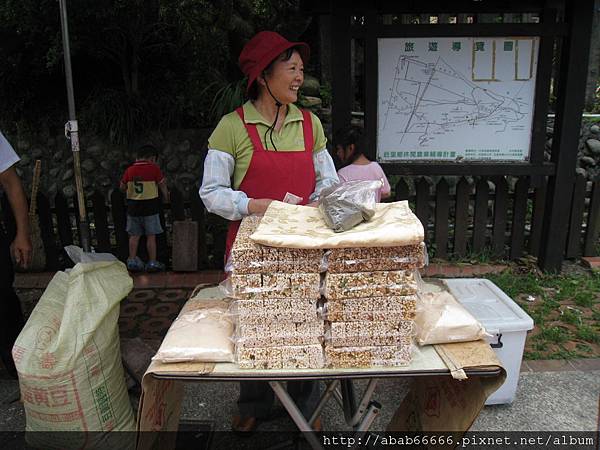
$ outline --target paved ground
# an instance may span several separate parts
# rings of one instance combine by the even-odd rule
[[[513,403],[509,405],[497,405],[485,407],[471,429],[473,431],[588,431],[598,430],[598,408],[600,388],[600,370],[586,371],[567,370],[554,372],[521,372],[518,393]],[[237,383],[219,382],[204,383],[186,383],[186,395],[181,416],[183,420],[191,419],[209,422],[216,431],[229,431],[230,418],[235,413],[238,388]],[[25,419],[22,406],[18,399],[18,382],[10,380],[0,380],[0,431],[16,431],[24,429]],[[409,381],[381,380],[373,398],[384,404],[381,413],[373,425],[374,430],[384,430],[395,410],[408,390]],[[344,423],[342,411],[333,399],[328,405],[322,417],[325,430],[343,431],[351,429]],[[263,431],[279,431],[294,430],[294,424],[286,416],[281,406],[276,404],[274,408],[274,416],[281,416],[261,425]],[[131,395],[132,403],[136,406],[137,397]],[[359,382],[357,388],[364,387],[364,382]]]
[[[560,361],[530,361],[523,364],[520,375],[519,388],[515,401],[511,405],[486,406],[472,427],[472,431],[541,431],[545,430],[584,431],[599,430],[600,376],[600,359],[592,360]],[[155,343],[162,338],[172,320],[188,297],[198,279],[190,277],[188,282],[169,283],[166,273],[161,281],[147,280],[143,283],[136,279],[138,286],[122,304],[119,324],[122,337],[140,337]],[[182,412],[183,420],[191,419],[202,422],[215,430],[228,430],[231,417],[236,410],[238,387],[237,383],[211,382],[186,385],[186,396]],[[17,381],[2,379],[0,374],[0,431],[23,431],[25,424],[24,412],[20,402]],[[381,380],[374,396],[385,406],[372,428],[383,431],[408,389],[409,381]],[[32,309],[42,292],[43,285],[41,279],[27,284],[21,278],[19,291],[27,314]],[[322,416],[325,430],[349,430],[343,420],[343,414],[333,399]],[[261,429],[268,431],[281,431],[294,430],[294,425],[279,405],[275,405],[274,420],[262,424]],[[251,440],[241,441],[240,447],[253,448],[255,443]],[[218,272],[202,282],[214,283],[219,277]],[[137,397],[131,395],[132,405],[137,408]],[[365,383],[358,383],[359,389]]]

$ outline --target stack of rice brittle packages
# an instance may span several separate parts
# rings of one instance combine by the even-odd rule
[[[320,269],[323,251],[318,249],[293,249],[269,247],[254,243],[249,237],[258,225],[261,217],[249,216],[242,221],[231,251],[229,267],[231,274],[229,278],[231,294],[235,299],[233,311],[237,318],[235,338],[237,360],[240,368],[273,369],[320,368],[324,366],[322,343],[324,332],[324,322],[317,312],[317,304],[320,298]]]
[[[417,303],[418,269],[424,266],[425,258],[425,245],[421,244],[395,247],[347,248],[332,249],[326,252],[327,268],[324,286],[324,316],[326,320],[325,354],[327,366],[341,368],[403,366],[410,363],[413,344],[415,311]]]
[[[228,263],[230,293],[235,299],[237,361],[241,368],[357,368],[403,366],[410,364],[415,336],[414,322],[420,278],[418,270],[426,264],[426,251],[421,223],[404,201],[379,207],[378,216],[352,230],[332,236],[316,209],[278,203],[262,217],[251,216],[243,219]]]

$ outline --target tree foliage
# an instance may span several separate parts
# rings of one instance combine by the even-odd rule
[[[237,58],[245,41],[260,29],[273,29],[292,39],[297,39],[306,29],[311,19],[301,13],[298,0],[74,0],[67,2],[75,97],[81,129],[93,130],[119,143],[126,143],[148,130],[170,127],[196,127],[210,124],[219,105],[214,105],[216,96],[231,96],[229,89],[238,89],[242,75],[237,66]],[[3,100],[3,107],[0,111],[0,127],[14,131],[25,129],[58,133],[67,116],[66,95],[58,1],[54,0],[6,0],[0,4],[0,55],[4,63],[0,67],[0,96]]]

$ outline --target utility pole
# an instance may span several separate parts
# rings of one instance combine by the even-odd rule
[[[80,161],[80,151],[78,125],[76,117],[73,82],[70,53],[67,9],[66,0],[59,0],[61,24],[65,70],[69,116],[69,120],[65,125],[65,137],[70,140],[73,157],[74,173],[76,185],[77,198],[79,214],[79,228],[81,245],[85,252],[91,252],[89,225],[87,221],[86,206],[82,180]]]

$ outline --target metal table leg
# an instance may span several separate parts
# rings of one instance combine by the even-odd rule
[[[312,427],[316,419],[320,414],[327,402],[333,396],[342,405],[346,422],[358,433],[366,433],[381,410],[381,405],[375,401],[371,401],[378,379],[370,379],[367,387],[357,407],[354,388],[351,380],[333,380],[327,386],[308,422],[280,381],[269,381],[269,384],[300,431],[306,434],[304,436],[312,448],[322,450],[322,446]]]
[[[296,425],[304,433],[304,436],[314,450],[324,450],[319,440],[314,431],[309,424],[302,413],[297,406],[280,381],[269,381],[269,384]]]
[[[334,398],[342,409],[343,409],[343,397],[340,389],[339,386],[333,391],[333,396]]]
[[[345,379],[341,381],[341,390],[343,402],[342,406],[345,420],[348,425],[351,425],[351,420],[355,413],[356,409],[356,404],[354,387],[351,379]]]
[[[357,426],[365,414],[365,411],[367,411],[367,407],[371,405],[371,399],[379,379],[370,379],[366,389],[360,402],[358,407],[350,418],[350,420],[346,420],[348,424],[353,427]]]
[[[309,421],[309,424],[312,428],[316,420],[320,415],[322,410],[332,395],[334,395],[337,387],[339,383],[339,380],[333,380],[328,383],[325,391],[321,397]]]
[[[365,414],[362,419],[357,425],[355,429],[357,432],[362,433],[367,432],[379,413],[381,409],[381,404],[375,401],[371,401],[369,405]]]

